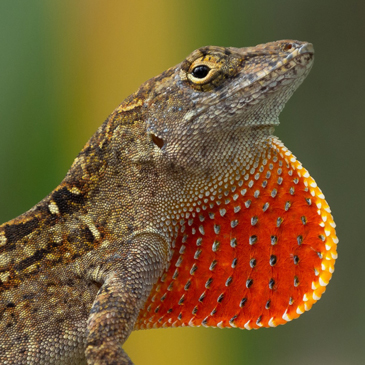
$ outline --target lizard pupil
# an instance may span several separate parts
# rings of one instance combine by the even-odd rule
[[[192,75],[196,78],[202,79],[203,78],[207,76],[210,70],[211,69],[207,66],[205,65],[202,65],[195,67],[192,72]]]

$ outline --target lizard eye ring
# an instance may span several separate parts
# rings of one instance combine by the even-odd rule
[[[215,62],[198,60],[191,65],[187,75],[188,80],[192,83],[196,85],[202,85],[207,84],[213,81],[220,73],[220,67]]]

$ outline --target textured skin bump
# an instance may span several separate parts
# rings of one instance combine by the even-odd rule
[[[296,159],[273,134],[285,104],[310,71],[314,56],[312,45],[303,41],[284,40],[245,48],[203,47],[193,52],[181,63],[146,82],[115,109],[80,152],[61,184],[39,203],[24,214],[0,226],[0,364],[48,364],[131,365],[132,361],[121,347],[133,329],[172,326],[208,326],[245,328],[274,327],[296,318],[311,307],[321,297],[333,273],[338,241],[329,207],[316,183]]]

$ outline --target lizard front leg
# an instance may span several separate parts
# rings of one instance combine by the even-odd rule
[[[86,358],[89,365],[121,365],[132,364],[132,362],[121,347],[132,331],[140,310],[144,303],[152,287],[165,268],[167,261],[168,246],[165,240],[153,232],[138,235],[122,246],[119,253],[114,253],[107,261],[106,265],[107,269],[102,274],[103,283],[93,303],[87,325],[87,337]]]

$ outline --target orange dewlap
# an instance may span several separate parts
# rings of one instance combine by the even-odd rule
[[[296,318],[319,300],[334,271],[334,263],[337,257],[336,248],[338,241],[329,207],[321,191],[308,173],[280,141],[274,139],[271,158],[259,161],[256,172],[232,188],[230,193],[208,204],[199,211],[192,214],[180,228],[170,266],[153,288],[149,297],[136,322],[135,329],[166,327],[191,326],[237,327],[249,329],[263,327],[274,327]]]

